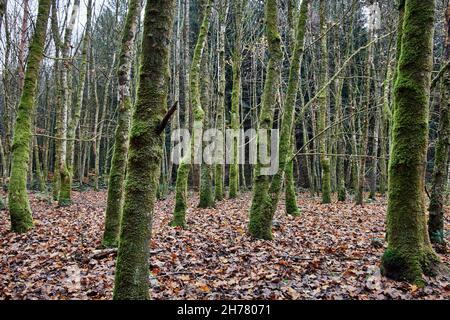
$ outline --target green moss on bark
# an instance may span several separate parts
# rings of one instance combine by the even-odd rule
[[[291,166],[290,170],[293,170],[292,157],[293,143],[294,139],[293,135],[295,108],[300,77],[300,70],[303,54],[306,25],[308,17],[309,0],[302,1],[298,20],[294,50],[292,54],[288,86],[281,127],[280,141],[278,153],[279,157],[279,169],[273,178],[270,187],[271,205],[269,215],[274,216],[277,207],[287,166]],[[295,201],[295,187],[286,183],[286,192],[290,192],[290,199]],[[297,215],[297,210],[292,209],[297,204],[290,202],[292,213]],[[290,183],[293,183],[292,172],[290,172]],[[286,202],[286,209],[288,205]],[[287,193],[286,198],[288,199]]]
[[[190,92],[191,104],[193,107],[193,117],[194,119],[193,130],[191,138],[191,152],[184,156],[178,169],[177,173],[175,202],[176,202],[173,214],[172,226],[176,226],[185,227],[186,221],[185,217],[187,206],[187,194],[188,180],[190,168],[191,157],[198,153],[198,145],[194,142],[199,139],[198,135],[202,133],[205,113],[202,107],[200,92],[200,70],[203,53],[206,41],[207,34],[209,27],[211,8],[211,0],[208,0],[207,4],[204,9],[203,19],[194,52],[190,75]],[[201,140],[199,140],[200,144],[201,146]]]
[[[322,203],[326,204],[331,202],[331,183],[330,160],[327,154],[326,137],[325,135],[321,135],[319,139],[320,161],[322,168]],[[320,40],[321,56],[320,73],[319,75],[321,88],[328,82],[328,56],[327,37],[323,36]],[[318,98],[319,105],[318,120],[318,132],[323,132],[326,128],[328,108],[328,88],[321,92]],[[322,36],[327,32],[326,3],[326,0],[320,0],[320,29]]]
[[[174,227],[186,227],[186,219],[185,214],[187,209],[188,187],[188,179],[190,166],[184,162],[188,160],[185,160],[181,162],[177,172],[177,176],[175,194],[175,206],[173,214],[173,218],[170,225]]]
[[[417,283],[422,283],[422,274],[431,275],[439,261],[431,246],[428,234],[425,214],[424,181],[426,155],[428,142],[428,105],[431,79],[435,0],[406,0],[404,10],[403,26],[400,34],[402,38],[394,93],[393,136],[391,156],[389,166],[389,186],[387,224],[388,247],[382,259],[382,271],[384,275],[396,279],[401,279]]]
[[[170,46],[174,8],[174,0],[155,0],[147,2],[144,19],[144,29],[142,43],[141,66],[139,76],[139,86],[130,135],[130,147],[129,152],[120,238],[117,261],[113,299],[118,300],[130,299],[135,300],[150,299],[149,286],[149,246],[154,207],[160,174],[164,140],[162,134],[156,134],[161,122],[167,111],[167,104]]]
[[[439,125],[438,135],[435,152],[435,159],[432,180],[432,188],[430,198],[428,228],[430,238],[432,243],[441,244],[445,244],[444,224],[444,205],[446,200],[448,184],[448,156],[450,140],[450,72],[447,70],[443,78],[441,86],[441,101]],[[444,59],[448,60],[450,56],[450,2],[446,12],[446,25],[447,35],[445,45]]]
[[[210,116],[211,108],[210,89],[209,48],[206,41],[204,52],[202,58],[202,65],[203,67],[201,71],[202,84],[201,87],[201,99],[202,107],[205,111],[205,114],[203,122],[206,129],[210,129]],[[213,191],[212,176],[212,172],[213,166],[204,162],[201,166],[201,177],[199,201],[198,208],[210,208],[214,207],[215,203],[215,199]],[[203,147],[207,146],[207,142],[203,142]]]
[[[242,0],[233,0],[233,5],[235,21],[235,45],[233,57],[233,81],[231,103],[231,128],[234,130],[239,130],[240,122],[241,83],[242,43],[242,34],[243,30],[242,21]],[[233,199],[237,197],[239,188],[239,157],[238,146],[240,142],[238,137],[237,139],[233,139],[232,146],[232,162],[229,167],[229,198]]]
[[[221,132],[225,132],[224,114],[225,110],[225,100],[226,74],[225,65],[226,61],[225,52],[225,43],[226,23],[228,12],[228,2],[221,3],[219,18],[219,24],[220,26],[218,44],[219,49],[218,56],[218,77],[219,81],[218,86],[218,96],[216,126],[217,130]],[[224,197],[224,167],[223,163],[224,155],[224,142],[217,146],[216,153],[217,159],[221,159],[220,163],[215,165],[214,180],[214,185],[215,199],[218,201],[222,201]]]
[[[130,120],[132,107],[132,100],[130,86],[130,76],[132,65],[133,55],[133,45],[136,34],[138,19],[140,12],[140,2],[137,0],[130,0],[128,6],[128,10],[122,37],[122,43],[118,69],[119,95],[119,110],[118,121],[115,136],[115,140],[110,172],[109,179],[105,224],[102,244],[106,247],[116,247],[118,244],[123,201],[123,190],[126,171],[127,160],[129,145]]]
[[[293,170],[294,166],[292,160],[288,162],[286,168],[285,185],[285,198],[286,214],[293,216],[300,216],[300,209],[298,208],[297,201],[296,191],[294,177]]]
[[[68,180],[64,183],[66,184],[65,189],[69,191],[68,195],[64,190],[60,196],[71,199],[70,193],[72,188],[72,182],[74,174],[74,167],[73,162],[76,131],[78,127],[82,109],[87,69],[88,66],[87,61],[87,53],[89,45],[91,27],[92,25],[92,0],[89,0],[87,6],[87,12],[86,25],[82,43],[81,55],[80,59],[81,59],[79,68],[80,72],[79,77],[79,84],[76,93],[76,100],[73,108],[72,115],[67,128],[67,151],[66,164],[69,175],[67,176]]]
[[[71,174],[68,169],[66,165],[65,165],[63,171],[61,168],[60,171],[60,182],[61,180],[60,191],[58,201],[59,206],[63,207],[71,205],[72,202],[71,197],[71,183],[72,179]]]
[[[33,225],[33,220],[26,187],[29,158],[29,147],[32,136],[31,126],[32,122],[32,117],[35,104],[35,98],[40,66],[43,57],[46,33],[51,4],[51,0],[40,0],[39,4],[35,30],[29,49],[29,53],[22,94],[19,104],[13,143],[12,150],[12,157],[10,182],[9,187],[9,207],[12,231],[21,233],[29,230]]]
[[[278,88],[281,70],[281,64],[283,56],[281,48],[281,40],[277,25],[278,17],[277,0],[267,0],[265,9],[266,31],[270,58],[267,67],[267,73],[262,100],[262,105],[259,120],[259,129],[264,130],[269,130],[272,128],[273,114],[273,106],[275,105],[276,95]],[[255,173],[252,204],[250,211],[249,232],[252,237],[258,239],[270,240],[273,238],[272,233],[272,202],[269,193],[270,183],[269,176],[261,174],[261,164],[258,162],[255,167]],[[258,149],[262,147],[258,140]]]

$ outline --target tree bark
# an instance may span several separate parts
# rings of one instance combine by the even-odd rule
[[[186,223],[187,197],[188,181],[188,177],[191,166],[192,158],[199,153],[198,146],[201,142],[203,126],[203,122],[205,114],[201,104],[200,89],[200,68],[208,30],[211,10],[211,0],[208,0],[207,4],[204,9],[203,18],[195,49],[190,72],[190,97],[193,108],[193,131],[191,135],[191,150],[186,152],[182,159],[177,172],[175,204],[171,226],[185,227]]]
[[[15,128],[12,152],[12,164],[9,191],[9,210],[10,214],[12,231],[21,233],[29,230],[33,226],[33,222],[31,209],[26,188],[27,173],[29,158],[29,147],[32,136],[32,117],[35,104],[35,99],[40,66],[43,58],[46,34],[49,17],[51,2],[50,0],[40,0],[39,3],[35,31],[30,44],[27,68],[25,73],[24,86],[18,109],[18,114]]]
[[[431,245],[426,224],[424,190],[425,166],[428,138],[428,105],[430,90],[432,63],[435,0],[405,0],[404,14],[399,53],[399,58],[394,93],[394,102],[393,137],[389,167],[389,188],[387,222],[388,247],[383,255],[381,268],[383,274],[391,278],[411,281],[419,284],[423,283],[422,274],[432,275],[439,260]]]
[[[130,88],[131,82],[131,72],[133,57],[133,46],[136,35],[138,21],[141,10],[140,5],[140,0],[130,0],[128,4],[128,10],[122,36],[122,43],[118,69],[118,101],[119,105],[118,112],[118,121],[115,136],[114,148],[110,173],[105,221],[105,226],[102,243],[106,247],[114,247],[118,245],[123,199],[123,191],[129,145],[128,141],[130,128],[130,121],[132,105],[132,97]]]
[[[320,0],[320,32],[322,36],[320,42],[321,54],[320,77],[319,81],[320,83],[319,87],[323,88],[326,84],[328,80],[328,57],[327,36],[325,35],[327,28],[326,0]],[[319,142],[320,163],[322,168],[322,203],[326,204],[331,202],[331,182],[330,163],[330,159],[327,154],[326,135],[321,135]],[[318,131],[321,132],[326,129],[328,116],[328,88],[325,88],[320,94],[318,98],[319,105],[318,120]]]
[[[428,222],[429,234],[431,242],[442,245],[445,244],[444,221],[444,206],[447,194],[448,176],[448,157],[450,141],[450,72],[448,68],[443,77],[441,87],[441,97],[440,114],[438,135],[436,143],[435,158],[432,180],[432,187],[429,208],[429,218]],[[444,61],[448,61],[450,57],[450,2],[446,11],[445,23],[446,27],[446,37],[445,44]]]
[[[164,134],[155,134],[167,111],[170,45],[174,7],[174,0],[155,0],[148,1],[145,10],[139,88],[134,112],[132,118],[132,125],[130,133],[130,142],[124,200],[122,222],[118,252],[113,299],[118,300],[130,299],[135,300],[149,299],[149,245],[154,207],[159,180],[164,140]]]
[[[243,0],[233,0],[233,7],[235,22],[235,37],[233,59],[233,80],[231,104],[231,129],[235,132],[240,129],[240,113],[241,91],[241,85],[242,87],[241,78],[242,50],[242,39],[243,29],[242,22]],[[238,146],[240,143],[240,137],[233,138],[231,154],[231,163],[229,167],[229,198],[232,199],[237,197],[239,189],[239,153]]]
[[[258,129],[268,131],[272,129],[274,108],[279,85],[283,55],[281,48],[281,39],[278,28],[278,9],[276,0],[267,0],[265,6],[265,13],[266,33],[269,49],[269,61],[267,65],[266,81],[264,87]],[[252,204],[250,210],[250,219],[248,227],[251,236],[256,239],[272,240],[272,232],[271,199],[269,195],[270,182],[268,175],[261,174],[262,164],[258,161],[255,167],[255,175],[254,179]],[[260,148],[268,146],[261,143],[258,136],[258,155]]]

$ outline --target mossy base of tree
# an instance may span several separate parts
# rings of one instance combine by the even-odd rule
[[[188,191],[187,191],[189,171],[190,171],[190,165],[186,164],[183,160],[178,169],[177,174],[176,186],[175,195],[175,206],[173,214],[173,218],[171,222],[170,221],[170,226],[175,227],[179,227],[186,228],[186,216]]]
[[[358,205],[363,205],[364,203],[364,190],[358,186],[358,188],[356,190],[355,199],[355,203]]]
[[[428,222],[428,230],[431,243],[436,244],[441,244],[439,245],[445,244],[444,223],[443,209],[441,206],[440,210],[432,211],[430,210]]]
[[[10,198],[9,208],[11,219],[11,231],[18,233],[24,233],[33,228],[34,224],[33,223],[32,213],[28,199],[28,198],[18,202],[16,198],[13,202]]]
[[[401,252],[397,250],[387,249],[382,257],[381,266],[381,271],[383,275],[394,280],[401,281],[406,281],[420,285],[425,285],[422,275],[431,276],[436,276],[441,266],[440,258],[431,250],[429,251],[405,252]]]
[[[201,169],[201,182],[200,199],[198,207],[206,209],[207,208],[213,208],[215,204],[213,190],[211,180],[212,182],[211,171],[211,167],[207,165],[203,165]]]
[[[286,212],[288,215],[295,216],[300,216],[300,210],[297,205],[297,199],[293,174],[293,161],[290,161],[287,165],[286,170],[285,181],[286,185],[285,190],[285,200]]]
[[[250,234],[254,239],[269,240],[273,240],[272,229],[272,216],[271,212],[272,208],[272,204],[271,199],[269,195],[269,182],[267,176],[260,176],[255,179],[253,194],[252,205],[250,211],[250,219],[248,229]]]
[[[169,224],[172,227],[177,227],[186,228],[186,222],[184,213],[180,213],[184,211],[180,211],[180,212],[174,211],[174,216],[172,220]]]
[[[107,238],[104,237],[102,241],[102,247],[105,248],[117,248],[118,246],[119,241],[118,238],[115,237]]]
[[[70,174],[68,170],[65,170],[65,174],[61,174],[61,182],[59,196],[58,200],[58,204],[60,207],[64,207],[72,205],[71,194],[72,180]]]
[[[341,188],[341,186],[338,191],[338,201],[341,202],[345,202],[346,200],[346,192],[345,188]]]
[[[262,214],[255,214],[254,218],[250,220],[249,227],[249,232],[252,238],[262,240],[273,240],[272,227],[272,220],[268,221],[267,219],[262,218]]]
[[[297,217],[301,215],[300,209],[298,207],[295,201],[288,200],[293,198],[289,198],[288,194],[286,192],[286,212],[287,214],[292,216]]]
[[[236,199],[238,196],[239,189],[239,185],[238,178],[239,180],[238,173],[238,169],[235,169],[233,165],[231,167],[230,165],[229,182],[229,189],[228,198],[231,199]]]
[[[122,214],[121,210],[119,210],[117,215],[112,215],[111,212],[105,216],[105,227],[103,235],[102,244],[105,248],[115,248],[117,247],[119,242],[120,228],[120,222]]]
[[[322,170],[323,174],[322,183],[322,202],[323,204],[327,204],[331,203],[331,184],[330,163],[330,159],[328,158],[324,158],[326,159],[322,159]]]

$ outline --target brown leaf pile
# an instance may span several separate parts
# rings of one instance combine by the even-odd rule
[[[157,203],[150,253],[150,281],[153,299],[448,299],[450,295],[449,279],[442,276],[429,280],[425,288],[386,279],[380,275],[379,262],[385,246],[384,237],[386,207],[384,201],[376,202],[359,207],[350,202],[321,205],[320,200],[301,195],[298,202],[303,215],[296,219],[285,215],[282,203],[274,220],[274,241],[252,241],[246,232],[251,195],[247,194],[238,199],[222,201],[213,209],[196,209],[197,197],[191,196],[187,230],[175,229],[168,226],[174,204],[173,197]],[[0,212],[0,299],[110,299],[112,295],[116,251],[112,250],[99,250],[103,229],[105,192],[74,193],[74,204],[67,208],[60,208],[46,197],[38,194],[30,194],[36,227],[27,234],[17,235],[9,232],[9,220],[7,211]],[[444,263],[450,265],[449,253],[441,256]]]

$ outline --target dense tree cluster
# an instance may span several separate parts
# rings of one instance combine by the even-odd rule
[[[218,201],[238,198],[241,192],[251,190],[253,197],[248,219],[248,235],[254,239],[272,240],[273,218],[284,193],[287,214],[301,218],[302,208],[297,206],[296,193],[303,191],[319,196],[323,204],[353,200],[357,206],[387,195],[387,248],[381,262],[383,272],[388,277],[422,284],[422,275],[435,275],[441,268],[437,251],[445,250],[444,207],[447,197],[450,126],[450,5],[448,0],[266,0],[157,0],[153,1],[127,0],[82,1],[34,0],[14,1],[0,0],[0,113],[0,169],[13,231],[23,233],[33,227],[33,217],[27,191],[35,190],[49,195],[61,206],[71,206],[71,190],[108,188],[103,247],[118,248],[114,299],[145,299],[150,298],[148,284],[148,249],[155,201],[166,197],[171,190],[176,194],[171,227],[188,228],[189,191],[199,192],[199,208],[213,208]],[[215,141],[214,154],[220,159],[232,159],[232,163],[192,162],[207,145],[201,134],[208,129],[258,130],[255,137],[234,136],[226,148],[223,138]],[[181,127],[191,132],[191,140],[176,164],[171,155],[178,150],[171,136]],[[263,174],[267,165],[258,158],[256,163],[248,162],[252,154],[277,153],[278,169],[273,175]],[[262,130],[279,132],[278,145],[265,145]]]

